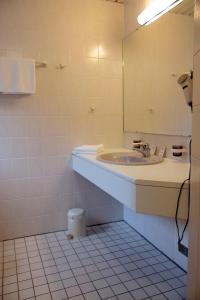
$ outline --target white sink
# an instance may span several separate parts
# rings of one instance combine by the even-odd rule
[[[120,152],[104,153],[97,156],[97,160],[107,163],[121,165],[144,165],[157,164],[162,162],[164,160],[158,156],[156,156],[144,157],[144,155],[138,151],[133,151],[131,152]]]

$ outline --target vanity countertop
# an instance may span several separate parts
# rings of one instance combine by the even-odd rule
[[[189,174],[189,162],[176,161],[172,159],[166,158],[160,164],[144,165],[130,166],[110,164],[111,163],[105,163],[97,160],[96,155],[92,154],[72,154],[94,164],[102,168],[138,185],[142,185],[159,186],[168,187],[179,188],[184,180],[188,178]],[[103,151],[106,152],[131,151],[123,148],[117,149],[110,149]]]
[[[183,181],[189,177],[189,163],[185,162],[179,162],[166,158],[160,164],[128,166],[105,163],[96,159],[96,154],[81,154],[73,153],[72,158],[72,169],[126,206],[139,213],[163,216],[168,217],[174,217],[180,188]],[[186,184],[182,193],[179,213],[179,217],[183,219],[187,218],[188,187]],[[119,149],[109,149],[103,152],[112,152],[131,151],[126,149],[121,148]]]

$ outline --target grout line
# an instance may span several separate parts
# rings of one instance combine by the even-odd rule
[[[199,49],[197,50],[193,53],[193,55],[194,57],[198,55],[200,51],[200,49]]]
[[[15,238],[6,239],[0,240],[1,243],[2,241],[2,243],[7,241],[11,241],[19,239],[24,239],[30,237],[38,236],[42,236],[50,234],[63,233],[61,232],[65,233],[68,231],[65,229],[57,231],[49,231],[41,233],[29,235],[20,236]],[[123,219],[122,220],[114,221],[110,222],[98,223],[91,225],[85,226],[88,228],[98,226],[114,223],[122,222],[126,222]],[[52,176],[47,176],[50,177]]]
[[[101,281],[102,279],[106,280],[108,287],[112,289],[112,286],[108,283],[106,279],[107,278],[102,275],[101,271],[108,268],[112,270],[115,274],[110,276],[116,276],[120,281],[120,283],[124,285],[124,283],[118,276],[119,274],[128,273],[132,272],[126,269],[126,271],[118,274],[112,269],[114,268],[107,263],[114,259],[119,260],[119,266],[123,266],[128,263],[121,263],[120,259],[126,257],[130,258],[132,263],[143,260],[144,261],[148,260],[148,257],[144,258],[140,256],[140,253],[146,253],[151,252],[156,250],[160,254],[152,255],[152,253],[150,258],[154,257],[154,258],[158,257],[162,255],[166,258],[166,262],[171,261],[180,269],[180,267],[159,250],[128,224],[125,221],[124,223],[128,225],[131,230],[127,230],[123,228],[119,231],[117,229],[109,228],[112,230],[106,231],[105,225],[96,226],[97,228],[92,228],[89,232],[89,234],[86,241],[90,243],[94,246],[95,250],[90,251],[98,251],[96,247],[95,241],[101,242],[105,246],[99,249],[109,249],[109,253],[103,253],[99,252],[99,254],[94,256],[90,256],[90,252],[87,249],[87,244],[83,243],[86,240],[77,239],[77,241],[74,240],[69,242],[70,247],[73,249],[77,256],[82,268],[85,270],[87,275],[91,274],[87,271],[86,267],[92,264],[96,266],[99,272],[102,276]],[[58,271],[57,266],[56,259],[53,254],[57,252],[52,251],[53,243],[57,243],[60,249],[58,250],[62,253],[63,257],[68,258],[64,251],[63,246],[60,242],[65,239],[59,239],[59,237],[56,233],[52,233],[53,238],[52,242],[48,238],[47,234],[43,234],[45,242],[49,246],[42,249],[49,249],[49,251],[55,264],[59,278],[62,271]],[[146,266],[147,267],[152,267],[155,272],[152,274],[146,275],[145,273],[141,276],[137,278],[130,280],[135,280],[137,283],[137,279],[144,277],[148,278],[152,283],[149,285],[156,285],[157,283],[153,283],[149,277],[150,275],[163,273],[161,272],[166,271],[170,272],[170,270],[174,268],[169,269],[165,267],[165,270],[158,272],[153,268],[154,265],[166,263],[159,260],[157,263]],[[80,259],[79,254],[84,252],[77,252],[76,249],[81,247],[83,247],[90,257],[85,259],[91,259],[92,263],[88,265],[83,265],[82,262],[85,258]],[[140,259],[133,261],[130,255],[126,255],[125,251],[129,249],[133,250],[138,247],[142,247],[144,251],[140,252],[133,251],[138,255]],[[103,260],[102,262],[105,262],[110,266],[101,270],[97,266],[98,262],[94,262],[93,258],[98,256],[102,256]],[[135,233],[132,238],[134,240],[134,235],[138,236],[141,238],[134,241],[133,240],[130,244],[122,237],[132,231]],[[115,257],[112,259],[105,259],[103,255],[109,254],[113,254],[116,252],[121,252],[124,254],[121,256]],[[44,272],[45,270],[42,258],[40,252],[41,249],[39,248],[37,239],[36,236],[32,236],[37,246],[38,254],[41,260]],[[143,241],[144,239],[145,244],[134,247],[130,245],[133,242]],[[164,279],[161,274],[162,282],[166,282],[174,278],[178,278],[184,275],[177,276],[175,274],[174,277],[169,279]],[[75,277],[80,275],[74,275],[73,269],[69,263],[67,259],[69,265],[69,269],[72,273],[76,281],[78,286],[79,285]],[[28,254],[27,245],[25,239],[25,246],[29,264],[30,267],[30,260]],[[151,245],[153,249],[145,250],[146,243],[147,244]],[[127,243],[128,247],[127,249],[120,248],[121,245],[124,245],[124,242]],[[115,245],[106,246],[106,244],[108,239]],[[175,290],[178,294],[178,288],[174,288],[168,283],[172,289],[170,291]],[[112,246],[116,246],[119,250],[112,251]],[[138,267],[136,264],[138,270],[146,267]],[[80,243],[80,247],[77,247],[76,243]],[[90,282],[96,281],[91,279],[89,275]],[[144,290],[145,287],[141,287],[139,283],[140,288]],[[98,293],[98,291],[94,285],[94,287],[96,292]],[[63,283],[64,278],[59,280]],[[32,280],[32,284],[33,282],[32,274],[30,270]],[[51,292],[49,288],[49,292],[52,298]],[[127,289],[126,293],[131,293]],[[35,289],[33,284],[34,293],[35,295]],[[57,233],[61,233],[66,233],[61,231]],[[14,239],[14,248],[16,249]],[[184,287],[186,285],[181,281]],[[15,261],[16,259],[16,251],[15,252]],[[118,298],[118,294],[114,296]],[[47,277],[46,272],[44,277]],[[64,286],[63,288],[65,291],[66,289]],[[99,230],[96,229],[100,226]],[[91,238],[95,236],[97,238]],[[120,244],[119,241],[123,241]],[[47,280],[48,288],[49,284]],[[121,227],[120,224],[118,229]],[[165,294],[160,291],[163,295]],[[82,294],[84,298],[84,294],[82,293]],[[100,234],[103,233],[103,236]],[[18,282],[18,276],[17,279]],[[19,294],[19,288],[18,291]]]
[[[141,287],[140,285],[137,281],[137,279],[144,277],[146,277],[151,281],[151,284],[144,287],[146,287],[152,285],[156,285],[157,283],[153,283],[148,277],[148,276],[153,275],[151,274],[149,275],[145,275],[144,273],[144,275],[137,278],[133,279],[134,280],[138,283],[140,287],[139,289],[141,288],[143,289],[142,285]],[[155,272],[156,273],[152,273],[154,274],[158,274],[164,279],[158,283],[160,283],[165,282],[167,282],[167,280],[163,278],[160,274],[161,273],[164,271],[169,271],[169,269],[167,269],[159,272],[156,272],[156,269]],[[169,284],[171,288],[171,290],[169,291],[176,290]],[[143,268],[137,266],[137,269],[141,270]],[[176,276],[175,276],[172,278],[170,279],[176,278],[180,278]],[[120,282],[123,284],[123,283],[119,277]],[[127,270],[125,271],[129,273],[131,271],[127,271]],[[145,252],[149,252],[148,249],[147,251],[143,251]],[[158,251],[162,254],[162,251],[161,253],[159,249]],[[152,256],[155,257],[160,255],[155,255],[157,256]],[[138,261],[142,260],[144,259],[140,259]],[[114,274],[118,277],[117,275],[119,274]],[[160,290],[157,286],[155,286],[159,289],[157,290]],[[131,226],[128,223],[129,227]],[[126,255],[128,256],[123,256],[125,257],[130,256]],[[158,264],[161,262],[156,263]],[[153,247],[155,246],[153,245],[152,245]],[[161,291],[160,291],[161,293],[163,292]],[[146,241],[148,242],[147,239]],[[117,259],[119,258],[114,258]],[[124,273],[119,273],[122,274]],[[150,251],[152,251],[151,249]],[[114,253],[113,251],[112,253]],[[168,280],[170,280],[169,278]],[[135,290],[137,290],[136,288]],[[112,267],[111,268],[112,270]]]
[[[93,283],[93,281],[90,277],[88,272],[85,268],[85,266],[81,264],[83,269],[86,271],[86,275],[89,277],[90,281],[92,284],[95,290],[94,291],[90,291],[92,292],[96,291],[100,298],[101,298],[100,294],[99,294],[98,290]],[[70,270],[71,270],[79,288],[80,288],[79,285],[80,285],[77,280],[75,275],[74,275],[73,270],[70,265]],[[87,293],[83,293],[81,289],[80,289],[83,296],[85,299],[85,294]],[[57,235],[56,238],[61,248],[63,247],[60,244],[59,240],[57,239]],[[77,253],[74,247],[72,246],[74,245],[71,245],[75,252]],[[96,280],[102,280],[102,279],[106,280],[105,278],[101,278]],[[80,260],[80,264],[81,263],[81,259],[78,260]],[[92,263],[95,264],[96,267],[96,264],[94,262]],[[80,240],[79,242],[82,244]],[[99,269],[98,271],[101,273]],[[111,288],[109,285],[107,286]],[[90,251],[85,250],[88,252]],[[84,246],[83,246],[84,248],[86,247]],[[91,273],[93,273],[92,271]],[[83,275],[85,275],[84,273]],[[95,279],[94,281],[96,281]],[[88,283],[87,281],[86,283]],[[78,254],[77,255],[78,257]]]
[[[36,236],[34,236],[34,239],[36,243],[39,255],[39,257],[40,257],[44,272],[47,283],[49,290],[50,295],[52,300],[53,300],[52,295],[51,293],[49,284],[47,278],[45,271],[45,269],[42,258],[40,254],[40,250],[38,246],[38,242]],[[35,286],[34,288],[34,294],[35,292]]]
[[[16,247],[15,246],[15,239],[14,242],[14,247],[15,257],[16,267],[16,271],[17,275],[16,273],[17,280],[18,292],[18,299],[20,299],[19,283],[18,276],[17,263]]]
[[[4,242],[2,242],[2,290],[1,288],[2,292],[2,300],[3,298],[3,290],[4,276]]]
[[[33,281],[32,273],[31,268],[29,254],[28,256],[29,252],[28,254],[27,242],[25,238],[24,237],[24,241],[27,255],[28,263],[30,269],[31,279],[33,287],[34,294],[35,300],[36,298],[35,291]]]
[[[129,222],[123,221],[132,229],[136,231],[134,232],[136,232],[146,241],[150,244],[163,255],[169,260],[172,262],[186,274],[187,274],[187,271],[186,271],[174,261],[168,256],[158,248],[151,242],[140,233],[128,223]]]
[[[132,280],[136,280],[137,283],[137,279],[141,278],[142,277],[147,277],[150,275],[143,274],[144,275],[135,279]],[[120,283],[124,285],[124,284],[118,276],[120,274],[116,274],[115,272],[115,276],[117,276],[117,277],[120,281]],[[168,281],[161,276],[161,278],[162,278],[164,279],[160,282],[159,283]],[[155,273],[152,273],[154,274],[158,274],[164,272],[162,271],[158,272],[157,273],[155,269]],[[150,286],[151,285],[156,285],[148,278],[151,282]],[[143,287],[138,283],[140,287],[139,288],[143,289]],[[170,291],[175,289],[169,284],[172,289]],[[142,269],[142,267],[137,267],[137,269]],[[145,251],[143,252],[149,252],[149,250]],[[164,271],[170,271],[167,269],[165,270]],[[106,278],[104,277],[102,278],[106,280]],[[99,291],[95,288],[95,289],[97,292]],[[113,268],[109,266],[109,268],[110,268],[112,269]],[[99,269],[98,271],[101,273],[101,272]],[[98,238],[101,240],[101,237]],[[77,240],[78,241],[81,243],[81,241]],[[128,257],[126,256],[121,256],[124,257]],[[86,272],[88,275],[87,269]],[[172,277],[175,278],[176,278],[176,276]],[[157,286],[158,290],[160,289]],[[73,246],[73,245],[71,246],[75,249]],[[111,251],[111,253],[115,253],[113,252]],[[108,286],[111,287],[112,290],[112,286]],[[103,256],[102,254],[99,255]],[[92,263],[95,264],[96,266],[96,263]],[[91,241],[92,243],[94,242],[92,241]],[[160,262],[156,263],[159,264],[159,263]],[[127,269],[126,272],[128,272]],[[160,291],[161,293],[163,292],[161,291]],[[94,233],[97,234],[99,233]],[[86,251],[88,252],[87,249]],[[152,256],[155,257],[156,257],[156,256]],[[143,259],[138,259],[141,260]],[[119,273],[122,274],[124,273]],[[93,282],[91,279],[90,280]],[[122,249],[121,251],[123,251]],[[156,255],[158,256],[160,255]],[[94,257],[96,257],[95,255]],[[115,259],[117,259],[116,257]],[[151,273],[150,276],[151,275],[152,275]],[[148,284],[147,286],[149,286]],[[62,249],[62,246],[61,247]],[[73,270],[72,271],[73,273]]]
[[[69,263],[69,268],[71,269],[68,269],[72,272],[73,276],[74,277],[79,288],[80,288],[79,285],[78,281],[77,281],[76,277],[73,272],[73,268],[72,270],[70,263],[68,261],[64,251],[59,241],[59,238],[58,240],[56,233],[55,235],[56,241],[57,241],[62,250],[62,252],[67,261],[68,265]],[[63,283],[63,285],[66,292],[67,296],[68,297],[67,291],[66,291],[67,287],[66,289]],[[82,294],[84,298],[85,300],[85,298],[84,294],[83,294],[81,289],[80,289]],[[62,284],[63,282],[63,280],[61,277]],[[81,261],[79,258],[80,262],[81,264]],[[70,241],[69,243],[71,244]],[[72,247],[73,249],[73,246]]]

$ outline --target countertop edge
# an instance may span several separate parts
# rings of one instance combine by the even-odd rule
[[[72,153],[72,157],[76,157],[80,159],[86,160],[86,161],[99,167],[119,177],[136,185],[143,186],[159,187],[166,188],[180,189],[181,185],[181,182],[169,182],[148,180],[138,179],[134,179],[133,177],[126,175],[119,171],[115,170],[111,170],[109,167],[110,164],[107,164],[97,160],[91,159],[90,159],[86,156],[83,155],[85,154]],[[188,189],[188,184],[186,183],[184,187],[184,189]],[[96,154],[89,154],[94,158],[95,155],[96,157]]]

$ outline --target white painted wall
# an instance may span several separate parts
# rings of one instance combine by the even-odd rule
[[[194,44],[194,71],[193,94],[193,113],[192,120],[193,118],[192,147],[192,165],[191,188],[191,202],[190,223],[189,230],[190,234],[189,239],[189,254],[188,277],[188,300],[200,299],[200,236],[200,137],[200,132],[199,134],[200,126],[200,0],[196,0],[195,11],[195,21]]]

